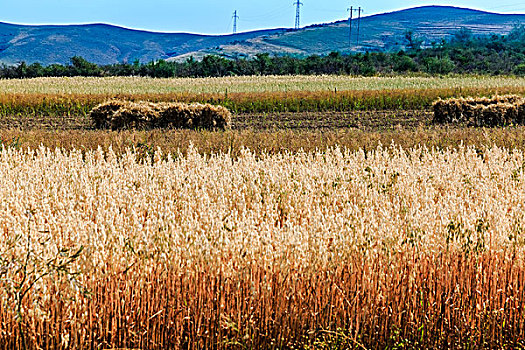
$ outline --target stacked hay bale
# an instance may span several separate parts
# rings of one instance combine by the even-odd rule
[[[491,127],[495,126],[518,125],[525,123],[525,98],[514,95],[507,95],[505,96],[497,96],[490,98],[455,98],[444,100],[440,99],[433,104],[434,112],[434,117],[433,122],[438,124],[453,123],[471,126],[486,126]]]
[[[140,129],[167,128],[188,128],[197,129],[199,128],[212,130],[219,129],[223,130],[229,127],[231,122],[231,114],[228,109],[221,106],[215,106],[207,104],[163,103],[141,102],[136,102],[117,100],[111,100],[95,107],[90,113],[90,118],[93,120],[95,127],[100,129],[109,128],[116,130],[133,128]]]
[[[94,124],[97,129],[103,129],[109,127],[110,116],[117,112],[123,105],[123,101],[113,100],[97,106],[90,111],[90,117]]]

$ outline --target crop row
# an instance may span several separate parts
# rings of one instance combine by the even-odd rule
[[[406,129],[397,127],[371,131],[358,129],[291,130],[263,131],[250,129],[219,132],[180,130],[165,130],[157,129],[148,131],[130,130],[115,132],[102,130],[24,130],[16,129],[0,130],[0,145],[24,148],[37,148],[42,145],[51,148],[94,150],[100,148],[107,152],[110,148],[119,156],[129,148],[135,148],[140,158],[149,155],[159,148],[172,153],[181,152],[185,155],[192,144],[203,154],[228,153],[235,158],[241,155],[243,149],[248,148],[257,154],[267,153],[274,154],[304,151],[310,152],[325,148],[338,146],[353,150],[372,150],[381,145],[389,145],[394,143],[408,149],[421,145],[433,149],[457,148],[462,145],[475,147],[481,153],[485,144],[525,151],[525,127],[519,126],[510,128],[443,128],[439,127]]]
[[[508,87],[499,89],[489,88],[473,88],[457,89],[453,88],[435,89],[375,90],[335,91],[242,93],[216,94],[202,94],[180,93],[146,94],[32,94],[7,93],[0,96],[0,116],[86,116],[92,108],[98,104],[113,98],[135,101],[168,102],[194,102],[221,105],[236,113],[306,112],[342,111],[359,110],[389,110],[408,109],[417,110],[431,108],[432,102],[439,98],[445,98],[467,96],[488,96],[496,93],[503,94],[525,94],[525,87]]]
[[[525,87],[525,79],[518,77],[486,76],[449,76],[441,77],[395,76],[362,77],[333,75],[327,75],[317,76],[246,76],[211,78],[180,78],[158,79],[142,77],[111,77],[99,78],[91,77],[16,79],[8,80],[0,80],[0,93],[49,94],[84,94],[88,95],[125,93],[132,94],[175,94],[179,93],[202,94],[255,93],[278,92],[311,91],[349,91],[422,89],[447,89],[460,87],[470,89],[481,88],[500,89],[498,88]]]

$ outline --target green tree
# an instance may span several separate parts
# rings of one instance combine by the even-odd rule
[[[30,78],[41,77],[44,75],[44,67],[39,63],[33,63],[27,67],[26,74],[26,76]]]
[[[16,72],[17,78],[23,78],[27,76],[27,65],[25,62],[21,62],[16,68],[15,70]]]
[[[406,46],[408,50],[416,51],[421,49],[421,46],[423,42],[421,39],[416,37],[412,30],[408,30],[405,34],[405,38],[407,42]]]
[[[471,42],[473,39],[473,35],[471,30],[467,28],[463,27],[462,26],[454,35],[452,41],[458,43],[465,44]]]
[[[88,62],[87,60],[79,56],[75,56],[71,58],[73,70],[73,75],[82,76],[101,76],[102,72],[101,68],[97,65],[93,63]]]
[[[272,62],[268,53],[259,53],[261,54],[257,54],[254,60],[255,65],[257,70],[259,74],[264,75],[270,74],[270,73],[272,66]]]
[[[514,68],[513,73],[517,75],[525,76],[525,63],[520,63],[522,64],[519,64]]]
[[[394,68],[393,66],[394,71],[399,72],[414,72],[418,71],[418,66],[416,62],[410,57],[406,55],[400,55],[395,59]]]
[[[69,69],[66,67],[62,65],[58,64],[53,64],[44,68],[43,73],[44,76],[57,77],[66,76],[71,75]]]
[[[432,74],[446,74],[450,73],[454,70],[455,66],[454,62],[447,56],[443,58],[431,57],[427,59],[425,63],[427,71]]]
[[[230,61],[222,57],[214,55],[208,55],[203,58],[201,64],[202,76],[208,77],[212,76],[214,77],[218,77],[227,75],[229,71]]]

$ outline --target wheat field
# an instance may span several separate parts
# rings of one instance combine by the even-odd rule
[[[499,93],[525,94],[524,78],[471,76],[415,77],[270,76],[178,79],[126,78],[50,78],[0,81],[0,199],[0,349],[274,349],[525,348],[525,144],[522,127],[483,129],[415,126],[408,130],[397,124],[404,109],[423,110],[404,119],[427,119],[425,112],[437,97],[490,96]],[[221,132],[178,130],[93,131],[79,122],[95,104],[116,97],[137,101],[193,101],[224,104],[245,119],[240,129]],[[295,112],[315,113],[300,120],[329,118],[342,118],[348,111],[363,111],[346,117],[348,122],[387,119],[373,130],[334,127],[320,130],[317,122],[311,130],[257,130],[256,112],[261,120],[276,118],[291,123]],[[51,123],[51,130],[23,130],[29,121],[37,126]],[[68,121],[79,130],[54,130]]]
[[[136,348],[146,349],[255,348],[380,348],[400,346],[420,348],[513,347],[524,346],[525,282],[524,250],[525,152],[496,147],[443,149],[389,147],[353,151],[335,147],[320,151],[281,152],[276,154],[254,153],[245,148],[235,157],[227,153],[200,154],[192,145],[184,154],[156,151],[138,159],[132,148],[120,153],[99,151],[1,148],[0,155],[0,349],[61,349]]]
[[[472,89],[525,88],[525,79],[518,77],[464,76],[445,76],[441,78],[419,76],[409,77],[404,76],[390,77],[358,77],[334,75],[325,76],[254,76],[210,78],[159,78],[137,77],[73,77],[0,80],[0,92],[7,94],[54,94],[63,95],[71,94],[96,95],[119,94],[134,95],[151,94],[188,93],[196,94],[257,93],[292,92],[301,91],[305,92],[328,91],[420,90],[427,89]]]

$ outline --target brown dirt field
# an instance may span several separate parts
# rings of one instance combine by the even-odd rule
[[[254,114],[239,114],[233,116],[232,125],[232,130],[242,130],[246,129],[259,130],[307,130],[353,128],[368,130],[382,129],[402,126],[410,128],[429,125],[432,118],[432,112],[427,110],[379,111],[322,112],[284,113]],[[0,118],[0,129],[39,130],[87,130],[94,129],[91,120],[84,116],[66,116],[60,117],[44,116],[30,117],[12,116]]]
[[[378,111],[323,112],[285,113],[255,114],[243,114],[234,116],[232,128],[239,130],[249,128],[257,130],[287,129],[298,130],[333,129],[350,128],[355,128],[367,130],[373,130],[397,127],[411,128],[421,126],[429,126],[433,115],[431,111],[427,110],[408,110],[388,111],[380,110]]]

